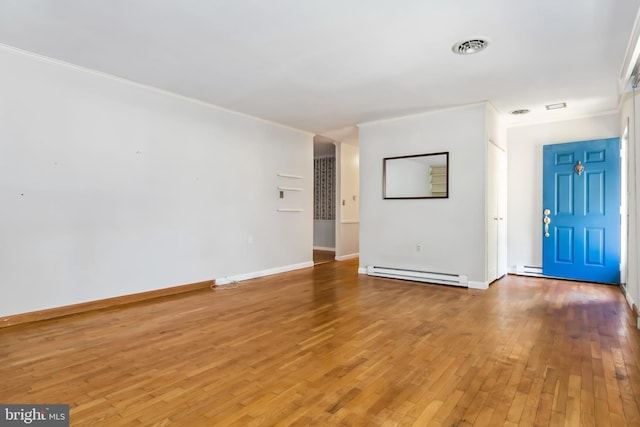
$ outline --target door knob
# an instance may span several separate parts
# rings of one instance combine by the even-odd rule
[[[544,217],[543,221],[544,225],[544,232],[545,230],[544,237],[546,238],[550,237],[549,230],[549,224],[551,220],[549,216],[551,212],[548,208],[543,211]]]

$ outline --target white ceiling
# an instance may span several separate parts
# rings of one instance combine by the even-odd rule
[[[0,43],[111,74],[289,126],[320,134],[359,123],[489,100],[511,122],[551,120],[615,110],[618,103],[618,79],[640,0],[439,0],[5,0],[0,0]],[[489,39],[487,51],[471,56],[453,55],[451,48],[455,42],[477,36]],[[567,102],[568,109],[546,112],[544,104]],[[525,107],[533,112],[519,118],[506,113]]]

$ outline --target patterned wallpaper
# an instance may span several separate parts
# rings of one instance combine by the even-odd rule
[[[336,192],[335,186],[336,170],[335,172],[336,164],[335,157],[314,158],[314,219],[319,220],[335,220],[335,212],[336,208],[335,204]]]

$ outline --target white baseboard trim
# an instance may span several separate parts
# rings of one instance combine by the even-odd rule
[[[302,263],[279,267],[264,270],[255,272],[242,274],[233,276],[227,276],[220,278],[216,278],[215,281],[216,286],[229,284],[230,283],[253,279],[256,278],[300,269],[312,267],[315,265],[312,261]]]
[[[335,247],[327,247],[317,246],[313,246],[313,249],[316,250],[331,251],[335,251]]]
[[[471,289],[488,290],[489,286],[488,282],[472,281],[468,281],[468,288]]]
[[[634,311],[635,308],[636,310],[638,306],[637,304],[633,299],[627,290],[627,286],[621,283],[620,288],[620,289],[624,296],[631,310]],[[640,314],[638,317],[638,327],[640,330]]]
[[[338,261],[342,261],[357,258],[359,257],[359,253],[353,253],[355,254],[350,254],[339,256],[335,258]]]
[[[359,267],[358,270],[358,274],[366,275],[367,273],[367,268],[365,267]]]
[[[629,307],[633,309],[635,303],[629,294],[626,290],[626,287],[621,285],[620,288],[623,294],[624,295],[629,306]]]

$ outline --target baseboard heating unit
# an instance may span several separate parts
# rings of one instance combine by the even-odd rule
[[[542,267],[525,265],[518,265],[516,269],[516,274],[526,276],[543,277],[542,271]]]
[[[453,274],[403,269],[386,267],[372,266],[366,266],[366,275],[390,278],[422,282],[457,286],[464,287],[469,287],[468,280],[466,275]]]

